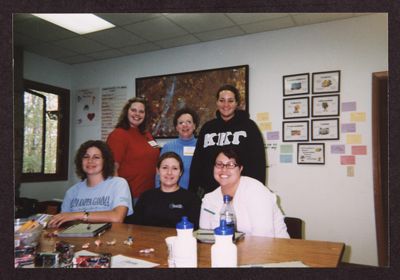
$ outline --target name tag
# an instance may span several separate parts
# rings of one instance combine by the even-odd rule
[[[160,147],[159,146],[158,143],[154,140],[150,140],[152,141],[148,141],[148,143],[151,147],[156,148]]]
[[[193,156],[195,149],[195,147],[193,146],[184,146],[183,151],[184,156]]]

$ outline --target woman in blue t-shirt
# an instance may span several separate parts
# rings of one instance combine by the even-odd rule
[[[188,189],[189,183],[190,168],[197,141],[195,137],[195,132],[199,124],[199,118],[197,113],[193,110],[189,108],[185,107],[177,111],[174,116],[173,123],[175,128],[179,135],[178,138],[166,143],[163,147],[161,151],[161,155],[167,152],[174,152],[179,155],[182,160],[184,170],[182,176],[180,177],[179,184],[181,188]],[[156,174],[156,188],[160,188],[160,181],[159,174]]]
[[[102,141],[96,140],[89,140],[80,146],[75,157],[76,172],[81,181],[74,185],[66,193],[61,208],[61,213],[54,216],[49,223],[49,227],[57,227],[66,222],[80,220],[84,222],[123,222],[126,215],[133,214],[131,196],[128,184],[126,180],[122,178],[113,176],[114,170],[114,161],[112,153],[107,144]]]

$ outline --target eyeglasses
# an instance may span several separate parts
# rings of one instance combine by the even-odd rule
[[[231,162],[229,162],[225,164],[221,162],[216,162],[214,166],[219,169],[223,169],[225,167],[228,169],[233,169],[238,166],[238,164]]]
[[[95,155],[91,157],[90,155],[84,155],[82,159],[85,160],[87,160],[98,161],[102,159],[102,157],[98,155]]]

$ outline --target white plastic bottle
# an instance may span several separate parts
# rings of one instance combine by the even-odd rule
[[[173,247],[173,252],[175,263],[175,267],[181,268],[184,267],[188,267],[197,268],[197,242],[193,235],[193,225],[186,216],[183,216],[181,221],[176,225],[177,235]]]
[[[220,223],[220,227],[216,228],[214,231],[215,240],[215,244],[211,248],[211,267],[237,267],[237,249],[236,245],[232,241],[234,232],[232,227],[226,225],[226,221],[221,219]]]

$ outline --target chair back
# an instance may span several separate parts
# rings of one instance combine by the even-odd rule
[[[38,202],[36,206],[36,209],[37,213],[41,213],[55,215],[61,212],[61,205],[62,203],[58,201],[54,201],[52,200],[50,201],[46,201]]]
[[[286,223],[288,233],[290,237],[290,238],[297,239],[303,239],[303,222],[301,219],[293,217],[285,217],[284,219],[285,225]]]

